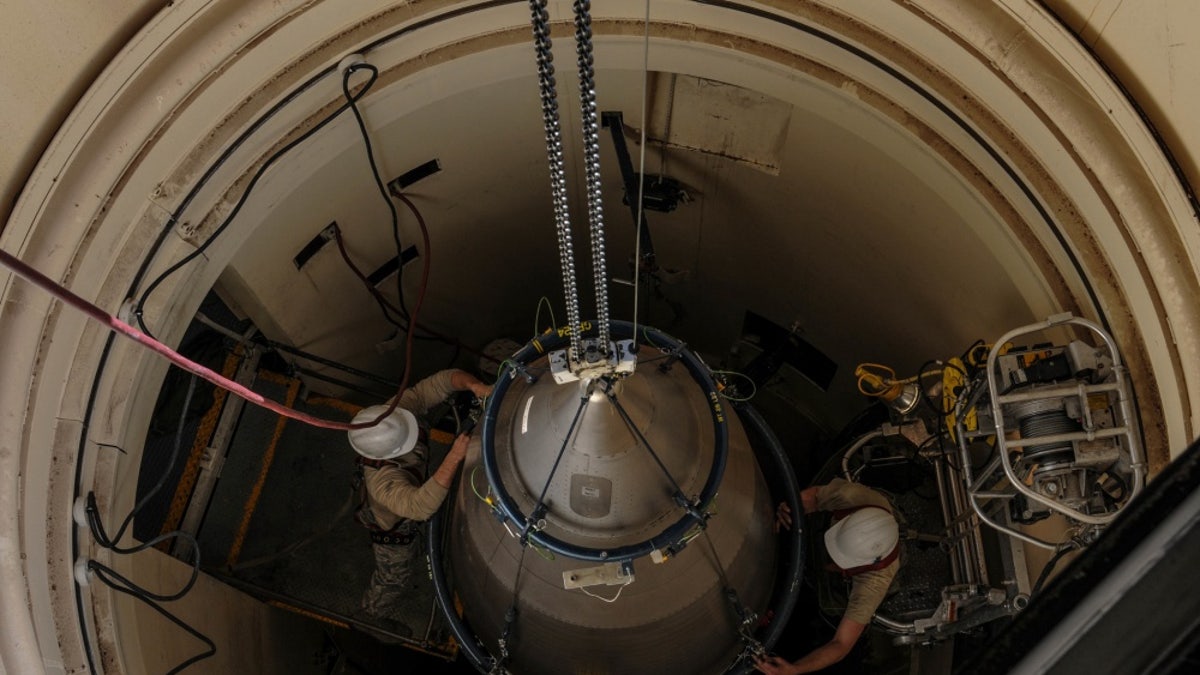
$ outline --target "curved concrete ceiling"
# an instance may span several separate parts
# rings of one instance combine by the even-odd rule
[[[640,130],[643,71],[650,70],[649,128],[659,141],[646,144],[647,170],[680,179],[691,199],[669,214],[649,214],[659,262],[680,277],[661,290],[672,303],[644,300],[641,315],[708,353],[721,354],[737,339],[746,310],[791,326],[840,365],[829,393],[815,392],[808,415],[834,430],[860,406],[849,372],[862,360],[910,369],[1062,310],[1099,320],[1115,335],[1133,372],[1148,450],[1160,465],[1192,439],[1200,397],[1200,309],[1196,304],[1199,243],[1191,195],[1134,107],[1087,51],[1035,2],[903,3],[656,1],[651,8],[648,55],[643,49],[643,2],[599,2],[594,10],[599,109],[623,111],[627,125]],[[345,112],[256,175],[270,157],[342,105],[338,61],[357,52],[382,73],[361,104],[385,181],[433,158],[443,169],[408,191],[430,225],[432,270],[423,321],[474,346],[500,336],[524,339],[541,295],[561,305],[543,132],[524,2],[283,2],[255,4],[220,2],[178,4],[154,17],[100,76],[44,154],[3,232],[4,248],[112,312],[210,237],[254,184],[238,213],[198,258],[167,278],[145,304],[145,325],[167,343],[176,342],[213,286],[273,338],[364,368],[395,375],[401,358],[375,349],[391,332],[369,297],[328,246],[298,271],[292,257],[327,224],[336,220],[364,269],[373,269],[394,255],[386,210],[371,177],[354,120]],[[112,600],[70,591],[75,529],[64,505],[93,488],[114,514],[130,506],[139,454],[106,453],[102,447],[140,448],[166,365],[18,282],[7,281],[0,345],[20,363],[0,388],[8,475],[20,474],[24,490],[1,503],[29,556],[30,619],[13,618],[4,657],[36,659],[31,644],[69,664],[87,663],[93,646],[120,654],[123,637],[105,627]],[[573,205],[584,203],[568,3],[551,6]],[[628,277],[634,237],[610,143],[602,141],[610,277]],[[628,290],[612,286],[615,318],[632,313]],[[439,363],[450,354],[428,345],[416,361]],[[587,277],[582,228],[576,238],[582,276]],[[401,240],[417,242],[417,230],[405,219]],[[591,315],[590,284],[583,283],[584,315]]]

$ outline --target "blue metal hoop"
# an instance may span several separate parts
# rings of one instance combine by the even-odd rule
[[[641,542],[609,549],[587,547],[569,543],[536,528],[530,515],[523,513],[502,482],[496,457],[495,436],[497,417],[504,398],[514,379],[523,368],[549,352],[563,347],[571,340],[568,327],[536,337],[504,363],[484,413],[482,436],[482,461],[486,475],[502,516],[518,526],[522,537],[555,553],[575,559],[608,562],[624,562],[648,555],[653,551],[678,545],[693,527],[706,525],[705,511],[715,497],[723,477],[728,453],[728,425],[725,411],[710,369],[681,342],[653,328],[638,326],[639,335],[634,335],[631,322],[611,321],[609,332],[614,339],[633,339],[638,346],[645,345],[670,353],[682,363],[705,396],[713,423],[714,445],[713,460],[704,486],[691,508],[679,520],[663,529],[660,533]],[[592,324],[585,322],[582,333],[586,338],[598,333]]]

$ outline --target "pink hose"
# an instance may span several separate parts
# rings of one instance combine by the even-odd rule
[[[0,262],[20,276],[114,331],[163,356],[178,366],[252,403],[292,419],[317,427],[344,431],[372,426],[375,422],[357,425],[314,417],[272,401],[234,381],[228,379],[216,372],[190,360],[163,344],[73,293],[0,248]]]

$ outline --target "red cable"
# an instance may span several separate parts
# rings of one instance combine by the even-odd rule
[[[417,220],[421,232],[424,249],[422,273],[417,299],[409,318],[409,324],[406,338],[405,363],[402,380],[398,392],[392,399],[386,411],[369,425],[375,424],[392,414],[398,405],[401,397],[407,388],[411,372],[413,350],[418,316],[426,295],[431,262],[431,250],[429,234],[426,224],[422,216],[415,206],[408,198],[397,192],[395,196],[403,201],[412,211]],[[399,287],[397,292],[403,292]]]
[[[314,417],[279,404],[205,367],[190,360],[153,338],[136,329],[75,294],[7,252],[0,249],[0,262],[20,276],[110,329],[163,356],[178,366],[221,388],[225,389],[249,402],[275,412],[286,417],[317,427],[345,431],[373,426],[392,412],[399,400],[398,394],[388,411],[372,422],[353,424]],[[404,390],[408,377],[408,364],[400,392]],[[428,259],[426,255],[425,275],[423,282],[427,279]],[[411,358],[411,337],[407,356]],[[417,307],[424,295],[424,284]],[[428,251],[428,237],[425,244]]]
[[[360,280],[382,308],[389,309],[399,316],[403,316],[403,312],[387,299],[358,267],[349,256],[340,228],[334,228],[334,237],[340,254],[343,260],[354,274]],[[483,352],[435,330],[423,324],[417,323],[416,327],[428,333],[435,338],[484,358],[492,358]],[[423,228],[424,224],[423,218],[413,203],[400,193],[391,193],[406,204]]]

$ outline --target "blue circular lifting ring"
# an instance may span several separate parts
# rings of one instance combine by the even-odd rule
[[[503,517],[517,525],[522,537],[557,554],[576,559],[605,562],[623,562],[649,555],[652,551],[677,546],[695,526],[705,527],[707,518],[706,510],[716,495],[724,473],[728,450],[728,425],[725,411],[709,368],[682,343],[655,329],[643,326],[638,327],[639,336],[634,337],[632,323],[612,320],[609,333],[614,340],[634,339],[636,344],[657,349],[683,364],[706,398],[713,423],[714,445],[713,459],[705,485],[696,499],[690,503],[683,517],[654,536],[639,543],[608,549],[585,547],[565,542],[534,527],[529,517],[522,512],[501,481],[495,450],[496,420],[503,400],[511,384],[524,367],[548,353],[566,346],[569,342],[569,329],[562,329],[536,337],[504,363],[484,412],[482,436],[482,460],[488,481]],[[597,332],[590,322],[583,322],[582,338],[594,336]]]

